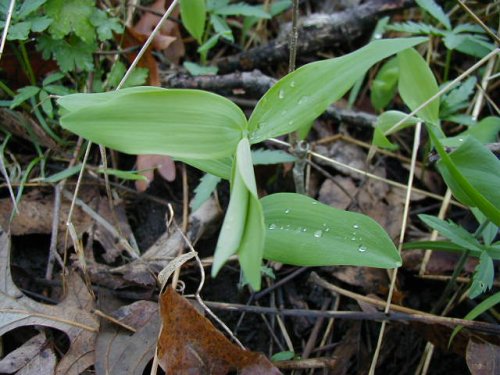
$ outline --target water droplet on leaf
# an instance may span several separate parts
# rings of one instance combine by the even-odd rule
[[[314,237],[319,238],[321,238],[323,234],[322,230],[319,230],[314,233]]]
[[[367,250],[366,246],[362,245],[359,245],[358,247],[358,251],[361,252],[365,252]]]
[[[277,228],[277,225],[273,223],[271,224],[270,224],[268,228],[271,230],[273,230]]]
[[[281,99],[284,99],[285,97],[285,92],[282,88],[281,90],[280,88],[278,96],[280,100]]]

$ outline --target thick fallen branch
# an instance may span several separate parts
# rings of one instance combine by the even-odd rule
[[[313,53],[326,48],[330,49],[349,44],[372,30],[378,19],[389,13],[403,9],[412,5],[414,1],[406,0],[373,0],[366,3],[341,12],[330,14],[317,14],[299,19],[297,55],[302,56]],[[264,46],[257,47],[238,54],[222,58],[216,62],[220,73],[232,72],[238,70],[251,70],[257,68],[261,68],[280,61],[288,61],[289,53],[288,41],[286,36],[275,40]],[[285,28],[282,35],[288,35]]]

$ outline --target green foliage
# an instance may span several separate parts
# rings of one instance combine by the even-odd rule
[[[194,191],[195,195],[190,205],[192,210],[195,211],[207,200],[214,191],[216,187],[221,180],[221,178],[213,175],[207,172],[200,180],[200,182]]]
[[[440,6],[433,0],[416,0],[416,2],[420,7],[426,11],[443,25],[444,25],[447,30],[451,29],[451,23],[449,18]]]
[[[485,250],[481,255],[479,259],[479,264],[476,266],[473,278],[472,284],[469,290],[469,298],[473,299],[485,292],[491,289],[493,284],[494,278],[494,267],[492,259]]]
[[[399,148],[398,144],[391,143],[387,136],[405,128],[415,125],[418,121],[422,121],[415,117],[410,117],[398,126],[395,125],[406,118],[406,114],[399,111],[387,111],[378,116],[373,135],[372,145],[391,150],[395,150]]]
[[[399,62],[397,58],[392,58],[385,63],[381,68],[373,81],[371,89],[371,103],[376,110],[381,110],[390,103],[396,93],[399,76]]]
[[[465,249],[473,250],[482,251],[482,247],[474,236],[468,232],[463,228],[452,221],[445,221],[433,216],[421,214],[419,218],[430,227],[443,235],[448,238],[454,243],[460,246]]]
[[[206,75],[213,75],[217,74],[218,70],[218,68],[213,66],[202,66],[198,64],[190,62],[185,61],[183,64],[184,68],[193,76]]]
[[[184,26],[195,39],[201,44],[202,39],[205,27],[206,17],[205,0],[181,0],[180,3],[181,18]]]
[[[440,119],[446,119],[457,112],[468,107],[469,103],[469,97],[473,94],[476,82],[477,81],[475,77],[471,76],[457,87],[441,97],[440,110]]]
[[[339,210],[322,204],[311,198],[302,195],[290,193],[280,193],[267,196],[261,199],[264,210],[265,221],[267,229],[264,258],[290,264],[306,266],[320,266],[341,264],[346,265],[362,265],[374,267],[393,268],[401,265],[401,259],[392,241],[380,226],[373,219],[361,214]]]
[[[216,274],[231,255],[237,254],[245,278],[255,290],[260,288],[262,257],[294,264],[351,264],[393,268],[400,265],[401,260],[390,239],[380,226],[370,219],[359,214],[349,213],[318,204],[309,198],[296,195],[277,195],[258,200],[250,144],[294,130],[318,116],[333,101],[339,98],[374,64],[384,58],[425,41],[422,37],[373,42],[359,51],[343,57],[307,65],[283,78],[263,96],[248,123],[240,109],[230,101],[217,95],[197,90],[171,90],[149,87],[136,87],[108,93],[68,95],[59,99],[62,115],[61,126],[97,143],[128,153],[145,153],[168,154],[217,176],[230,179],[231,186],[230,201],[216,248],[212,275]],[[270,225],[278,222],[298,226],[298,219],[303,222],[302,227],[311,232],[306,237],[302,231],[289,235],[278,235],[271,228],[265,229],[264,220]],[[283,154],[269,153],[264,157],[272,162],[285,159]],[[308,101],[307,107],[299,108],[301,99]],[[285,203],[291,205],[292,215],[286,212]],[[262,204],[267,208],[265,220]],[[216,179],[212,179],[210,186],[214,185]],[[255,157],[262,158],[262,152]]]

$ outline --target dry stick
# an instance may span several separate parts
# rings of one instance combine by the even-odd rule
[[[12,185],[3,160],[3,155],[4,154],[0,155],[0,171],[3,176],[4,176],[11,199],[12,200],[15,213],[18,215],[19,211],[16,198],[13,190]]]
[[[409,217],[409,210],[411,199],[411,188],[413,184],[418,149],[420,142],[420,136],[422,123],[418,122],[415,127],[414,141],[411,161],[410,176],[409,174],[408,184],[402,221],[398,249],[399,254],[401,253],[405,236],[408,217]],[[385,328],[387,322],[385,319],[382,323],[377,344],[369,372],[370,375],[374,375],[383,339]],[[388,314],[391,303],[397,276],[397,267],[393,272],[389,291],[384,312]]]
[[[320,318],[316,320],[316,321],[312,329],[306,344],[304,347],[302,354],[302,359],[308,359],[316,343],[317,338],[324,321],[324,318]],[[331,298],[326,298],[323,302],[323,304],[320,311],[326,311],[331,302]]]
[[[457,2],[462,9],[464,9],[479,26],[484,29],[489,36],[497,43],[495,44],[500,44],[500,39],[496,34],[491,31],[487,25],[485,25],[481,19],[464,3],[460,0],[457,0]]]
[[[370,178],[387,183],[389,185],[402,189],[407,189],[407,185],[391,180],[387,179],[365,171],[345,164],[324,156],[320,154],[313,151],[308,151],[308,153],[314,157],[325,161],[335,166],[342,167],[366,177]],[[427,191],[412,187],[411,191],[417,193],[421,194],[427,197],[442,201],[444,199],[442,196]],[[289,143],[276,139],[272,138],[267,141],[269,141],[282,146],[290,147]],[[462,207],[464,206],[454,200],[450,202],[457,206]]]
[[[0,45],[0,60],[2,58],[6,40],[10,25],[12,16],[14,9],[16,1],[15,0],[11,0],[9,6],[4,26],[4,28]]]
[[[474,108],[472,112],[472,116],[473,120],[477,120],[478,117],[483,105],[484,99],[486,97],[486,93],[487,87],[489,83],[489,79],[495,66],[496,62],[495,55],[489,61],[486,67],[484,76],[481,82],[481,85],[477,85],[479,90],[478,89],[477,99],[475,103]],[[498,108],[495,103],[493,105],[498,113]]]

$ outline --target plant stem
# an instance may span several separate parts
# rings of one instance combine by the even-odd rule
[[[25,42],[21,40],[19,42],[22,58],[24,63],[23,65],[25,66],[27,75],[29,80],[32,85],[36,85],[36,80],[30,61],[25,45]]]
[[[451,59],[453,50],[449,49],[447,49],[445,64],[445,68],[443,76],[443,82],[449,81],[448,80],[450,67],[451,63]]]

